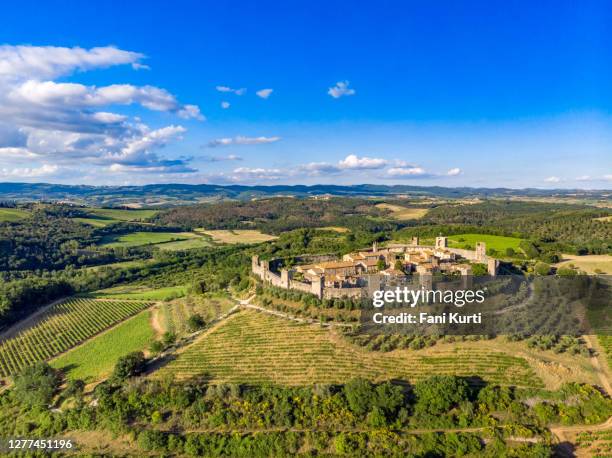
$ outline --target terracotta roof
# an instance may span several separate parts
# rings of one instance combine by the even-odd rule
[[[339,261],[335,262],[326,262],[318,264],[317,265],[318,268],[327,269],[341,268],[354,267],[355,263],[352,261]]]
[[[377,259],[368,259],[361,261],[357,261],[357,264],[363,264],[367,266],[373,266],[377,265],[379,260]]]

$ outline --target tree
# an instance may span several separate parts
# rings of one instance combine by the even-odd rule
[[[384,270],[386,267],[386,263],[384,259],[379,259],[377,262],[377,268],[380,272],[380,270]]]
[[[369,381],[362,379],[355,379],[348,382],[344,387],[343,391],[351,410],[358,415],[365,415],[370,409],[374,397],[374,393],[372,385]]]
[[[511,247],[507,247],[509,248],[506,248],[505,253],[507,257],[514,257],[516,253],[515,254],[515,250]]]
[[[199,314],[193,314],[188,318],[187,323],[187,327],[190,332],[194,332],[204,327],[205,323],[205,321],[203,317]]]
[[[415,407],[415,412],[437,415],[447,412],[452,408],[461,402],[468,399],[469,387],[465,380],[455,376],[448,376],[436,375],[418,382],[415,386],[414,390],[417,400]]]
[[[176,341],[176,335],[173,333],[169,332],[165,332],[162,337],[163,345],[168,346],[173,345]]]
[[[556,272],[558,276],[575,276],[578,274],[577,270],[571,268],[565,267],[559,267]]]
[[[471,265],[472,269],[472,274],[475,276],[484,276],[488,274],[487,266],[485,264],[479,263],[475,263]]]
[[[115,366],[113,374],[113,378],[121,380],[138,375],[144,370],[146,360],[142,352],[132,352],[125,356],[119,358]]]
[[[537,275],[544,276],[549,275],[551,268],[552,267],[548,264],[543,262],[539,262],[535,264],[534,269],[534,270]]]
[[[31,407],[41,407],[49,405],[55,392],[59,385],[60,380],[59,373],[45,362],[40,362],[26,368],[23,372],[14,378],[14,394],[19,401]]]
[[[69,397],[72,396],[79,396],[83,393],[85,386],[85,382],[79,378],[74,380],[70,380],[67,384],[64,394]]]
[[[154,354],[157,354],[163,351],[164,349],[164,345],[161,341],[157,341],[157,340],[151,343],[149,347],[150,352]]]

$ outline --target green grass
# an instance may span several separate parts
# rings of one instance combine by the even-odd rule
[[[187,294],[188,287],[184,285],[173,286],[155,289],[140,285],[125,285],[96,291],[85,295],[86,297],[110,299],[128,299],[141,300],[164,301],[184,296]]]
[[[145,349],[154,338],[154,333],[150,325],[150,311],[145,311],[62,355],[50,363],[52,367],[64,370],[69,379],[81,379],[91,383],[111,373],[118,358],[131,352]]]
[[[74,220],[83,224],[87,224],[96,227],[103,227],[112,224],[124,221],[143,221],[155,215],[159,211],[155,210],[137,210],[115,209],[91,208],[85,210],[89,217],[81,218],[74,218]]]
[[[193,238],[174,242],[170,242],[159,244],[159,249],[166,251],[179,251],[193,249],[209,247],[214,245],[205,237],[200,238]]]
[[[612,370],[612,335],[599,335],[598,338],[600,345],[604,349],[609,368]]]
[[[282,385],[303,385],[315,383],[344,383],[351,378],[362,377],[375,381],[398,379],[413,382],[434,374],[450,374],[467,377],[478,376],[488,382],[497,384],[539,387],[544,385],[525,359],[483,346],[479,348],[459,348],[432,349],[427,353],[404,350],[385,354],[371,352],[348,343],[342,337],[316,325],[299,324],[266,314],[249,311],[243,311],[232,316],[205,334],[154,375],[159,376],[170,373],[181,379],[203,374],[209,375],[213,384],[229,382],[242,383],[272,383]]]
[[[16,222],[29,217],[30,213],[24,210],[12,208],[0,208],[0,222]]]
[[[73,218],[72,220],[79,223],[93,226],[97,228],[102,227],[104,227],[110,224],[120,221],[116,220],[112,220],[92,218]]]
[[[156,262],[154,259],[148,259],[144,260],[137,260],[123,261],[95,266],[85,267],[84,270],[91,271],[95,271],[100,270],[104,268],[116,269],[127,268],[136,268],[143,267],[148,264],[152,264]]]
[[[0,377],[5,377],[17,373],[25,367],[33,364],[39,361],[48,360],[82,343],[90,338],[149,307],[152,304],[145,301],[131,301],[127,300],[111,301],[100,301],[87,298],[73,298],[52,306],[30,323],[26,322],[21,324],[22,328],[14,328],[13,335],[0,342]]]
[[[463,248],[474,249],[477,242],[485,242],[487,249],[493,249],[504,255],[507,248],[512,248],[517,253],[521,252],[519,246],[522,239],[513,237],[509,237],[484,234],[459,234],[457,235],[449,236],[449,246],[455,248]]]
[[[102,245],[106,247],[131,247],[158,244],[177,241],[187,240],[193,238],[199,238],[199,236],[195,234],[187,232],[177,233],[179,232],[136,232],[119,236],[111,236],[104,239]]]
[[[94,217],[124,221],[141,221],[149,218],[157,214],[159,210],[138,210],[114,209],[96,208],[87,209],[86,211]]]

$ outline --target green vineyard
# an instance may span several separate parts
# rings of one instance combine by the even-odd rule
[[[608,364],[609,367],[612,368],[612,336],[610,335],[600,335],[599,337],[598,335],[599,342],[602,348],[604,349],[605,353],[605,357],[607,358]]]
[[[50,359],[81,343],[102,331],[149,307],[151,303],[143,301],[112,300],[100,300],[77,298],[56,304],[39,317],[34,325],[19,332],[14,336],[0,342],[0,377],[6,377],[16,373],[27,366],[40,361]]]
[[[498,384],[537,387],[544,385],[524,359],[484,348],[474,349],[459,348],[442,350],[426,354],[413,351],[402,351],[387,353],[369,352],[348,342],[344,338],[316,325],[299,324],[261,313],[245,311],[231,317],[225,322],[212,330],[156,373],[161,376],[172,372],[179,380],[202,374],[212,377],[212,383],[234,382],[249,383],[272,383],[282,385],[303,385],[315,383],[343,383],[355,377],[363,377],[375,381],[399,379],[411,382],[436,374],[449,374],[468,377],[479,376],[485,381]]]

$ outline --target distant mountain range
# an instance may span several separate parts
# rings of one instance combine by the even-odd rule
[[[452,198],[481,197],[479,198],[527,197],[602,200],[612,199],[612,190],[561,190],[490,188],[449,188],[436,186],[388,185],[363,184],[346,186],[328,185],[288,185],[266,186],[221,185],[201,184],[197,185],[183,184],[156,184],[140,186],[101,186],[67,185],[40,183],[0,183],[0,201],[65,201],[79,204],[106,205],[170,206],[180,204],[230,199],[247,199],[278,196],[306,197],[311,196],[356,196],[367,197],[398,196]]]

